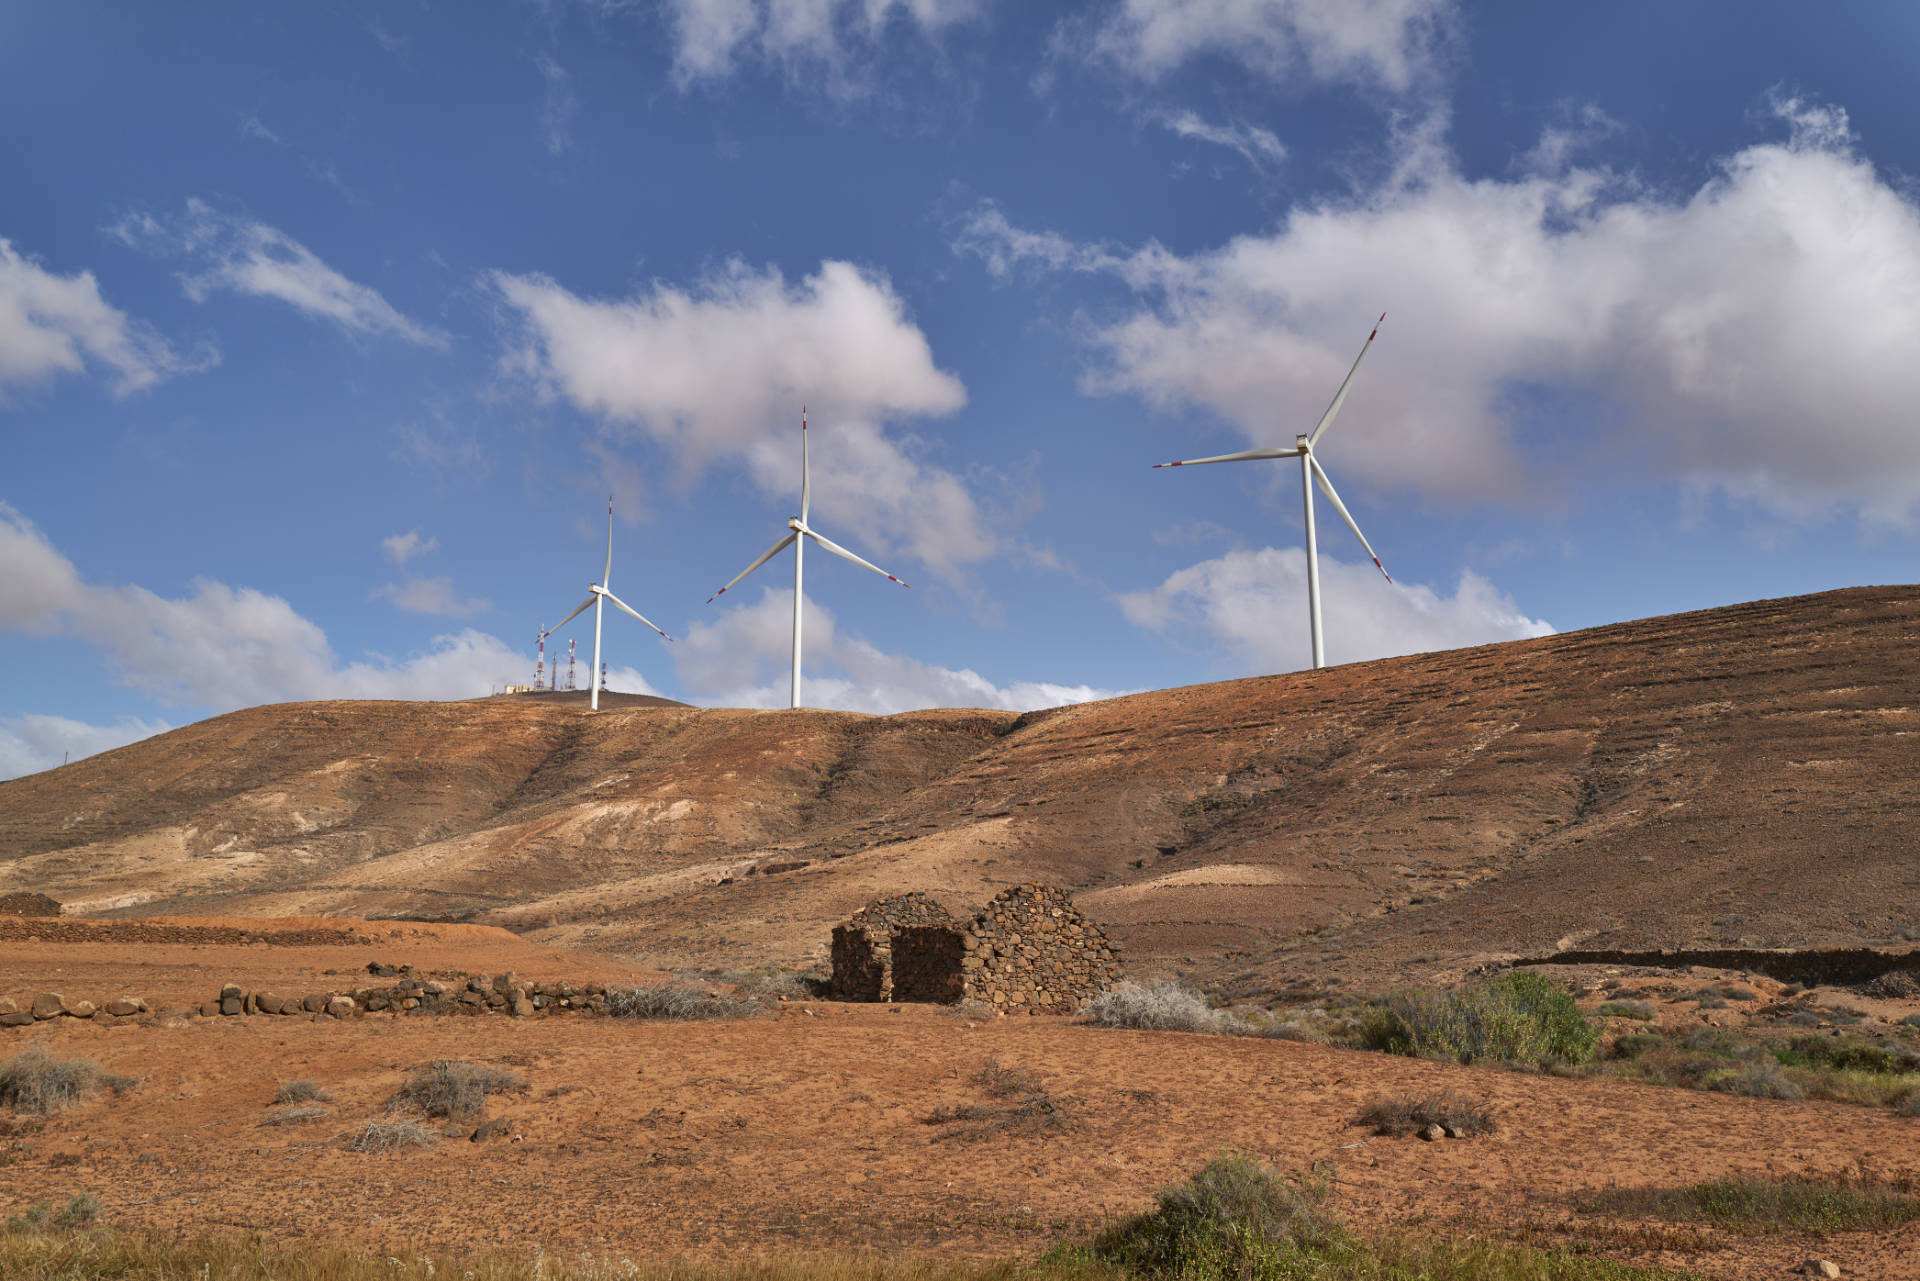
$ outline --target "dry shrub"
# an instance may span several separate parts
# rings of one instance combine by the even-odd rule
[[[260,1125],[266,1127],[273,1127],[302,1124],[311,1121],[322,1119],[331,1115],[330,1110],[319,1105],[306,1105],[277,1108],[261,1120]]]
[[[57,1059],[43,1044],[34,1043],[0,1065],[0,1102],[16,1112],[44,1115],[78,1105],[102,1087],[120,1095],[137,1084],[136,1079],[104,1072],[95,1061],[84,1059]]]
[[[716,993],[695,985],[677,981],[666,981],[622,989],[609,989],[606,993],[606,1011],[613,1017],[647,1020],[721,1020],[753,1017],[764,1013],[764,1007],[757,1001]]]
[[[475,1117],[484,1112],[486,1095],[511,1091],[522,1091],[527,1087],[520,1076],[504,1069],[461,1061],[437,1060],[424,1069],[417,1069],[388,1103],[390,1111],[416,1107],[427,1115],[459,1120]]]
[[[1142,1030],[1161,1030],[1206,1033],[1218,1033],[1236,1030],[1233,1019],[1209,1006],[1203,995],[1189,985],[1173,980],[1159,980],[1147,985],[1127,979],[1091,999],[1084,1008],[1083,1015],[1089,1021],[1101,1026]]]
[[[1372,1126],[1376,1134],[1391,1137],[1401,1137],[1422,1132],[1432,1125],[1439,1125],[1452,1137],[1467,1137],[1493,1133],[1497,1127],[1490,1108],[1483,1102],[1455,1092],[1419,1096],[1393,1096],[1371,1103],[1359,1116],[1360,1122]]]
[[[1039,1075],[1019,1065],[1002,1065],[990,1058],[972,1081],[993,1103],[940,1104],[925,1120],[925,1124],[948,1127],[939,1138],[975,1140],[997,1135],[1044,1136],[1070,1127],[1072,1120],[1067,1102],[1048,1093]]]
[[[439,1135],[433,1129],[408,1120],[368,1121],[346,1135],[349,1150],[375,1153],[430,1146],[438,1141]]]
[[[284,1104],[331,1101],[331,1094],[315,1079],[303,1078],[287,1082],[280,1086],[273,1101],[277,1104]]]

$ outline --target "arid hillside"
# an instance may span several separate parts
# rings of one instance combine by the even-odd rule
[[[546,941],[626,953],[649,965],[741,968],[820,962],[832,924],[878,894],[921,887],[961,908],[1025,879],[1065,883],[1143,969],[1184,969],[1249,990],[1457,973],[1488,956],[1569,948],[1887,943],[1920,928],[1915,731],[1920,728],[1920,592],[1875,587],[1751,604],[1488,647],[1180,689],[1025,715],[963,709],[895,715],[580,705],[505,697],[450,704],[342,702],[263,707],[230,714],[56,770],[0,784],[0,890],[50,893],[75,914],[407,916],[498,924]]]

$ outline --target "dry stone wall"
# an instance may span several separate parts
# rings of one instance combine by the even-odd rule
[[[971,1001],[1005,1012],[1054,1012],[1070,1010],[1120,978],[1119,946],[1079,912],[1064,889],[1031,883],[1007,889],[967,921],[956,920],[922,894],[880,900],[834,931],[832,996],[845,1000],[925,1001],[948,1004]],[[919,899],[939,910],[920,915],[895,908],[905,899]]]
[[[831,949],[832,965],[829,994],[833,999],[852,1001],[888,1001],[894,999],[894,940],[901,930],[924,927],[956,928],[961,924],[945,908],[925,892],[915,891],[902,895],[878,899],[833,930]]]

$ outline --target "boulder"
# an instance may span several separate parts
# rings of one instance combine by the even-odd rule
[[[230,999],[243,1000],[245,996],[245,989],[236,984],[227,984],[222,987],[220,997],[223,1001]]]
[[[1837,1278],[1843,1275],[1838,1265],[1831,1261],[1823,1258],[1809,1258],[1802,1263],[1797,1270],[1800,1274],[1814,1277]]]
[[[67,1016],[78,1018],[91,1018],[95,1012],[96,1008],[93,1002],[82,999],[66,1002],[63,1011]]]
[[[356,1006],[352,998],[342,995],[335,996],[327,1003],[326,1013],[336,1019],[347,1019],[352,1017],[356,1011]]]
[[[1426,1141],[1437,1141],[1446,1138],[1446,1130],[1440,1124],[1431,1124],[1420,1132],[1420,1137]]]
[[[257,1009],[263,1014],[276,1015],[281,1012],[284,1003],[281,997],[274,994],[262,992],[255,995],[254,1000]]]
[[[34,1019],[44,1020],[56,1017],[64,1012],[65,998],[56,993],[43,993],[35,997],[30,1008]]]
[[[307,1013],[320,1013],[326,1009],[328,997],[320,994],[309,994],[301,1001],[301,1006]]]
[[[522,993],[512,1002],[511,1013],[516,1017],[530,1017],[534,1012],[533,1004]]]
[[[0,1027],[23,1026],[35,1022],[31,1012],[17,1011],[0,1014]]]
[[[218,1011],[223,1015],[232,1016],[241,1014],[244,1007],[244,999],[238,996],[223,996],[218,1003]]]

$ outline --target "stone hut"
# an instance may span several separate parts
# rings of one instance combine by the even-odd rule
[[[894,999],[893,943],[900,930],[919,927],[957,929],[962,926],[943,906],[921,890],[878,899],[833,930],[831,949],[832,973],[828,995],[836,1000],[887,1001]]]
[[[835,932],[833,994],[843,999],[980,1003],[1001,1012],[1045,1012],[1069,1010],[1119,980],[1119,948],[1077,910],[1063,889],[1030,882],[1002,892],[970,920],[894,918],[886,953],[886,990],[852,966],[858,958],[850,946],[844,949],[849,964],[843,972],[843,938],[853,939],[856,922],[871,951],[871,928],[861,918],[902,900],[881,900]]]

